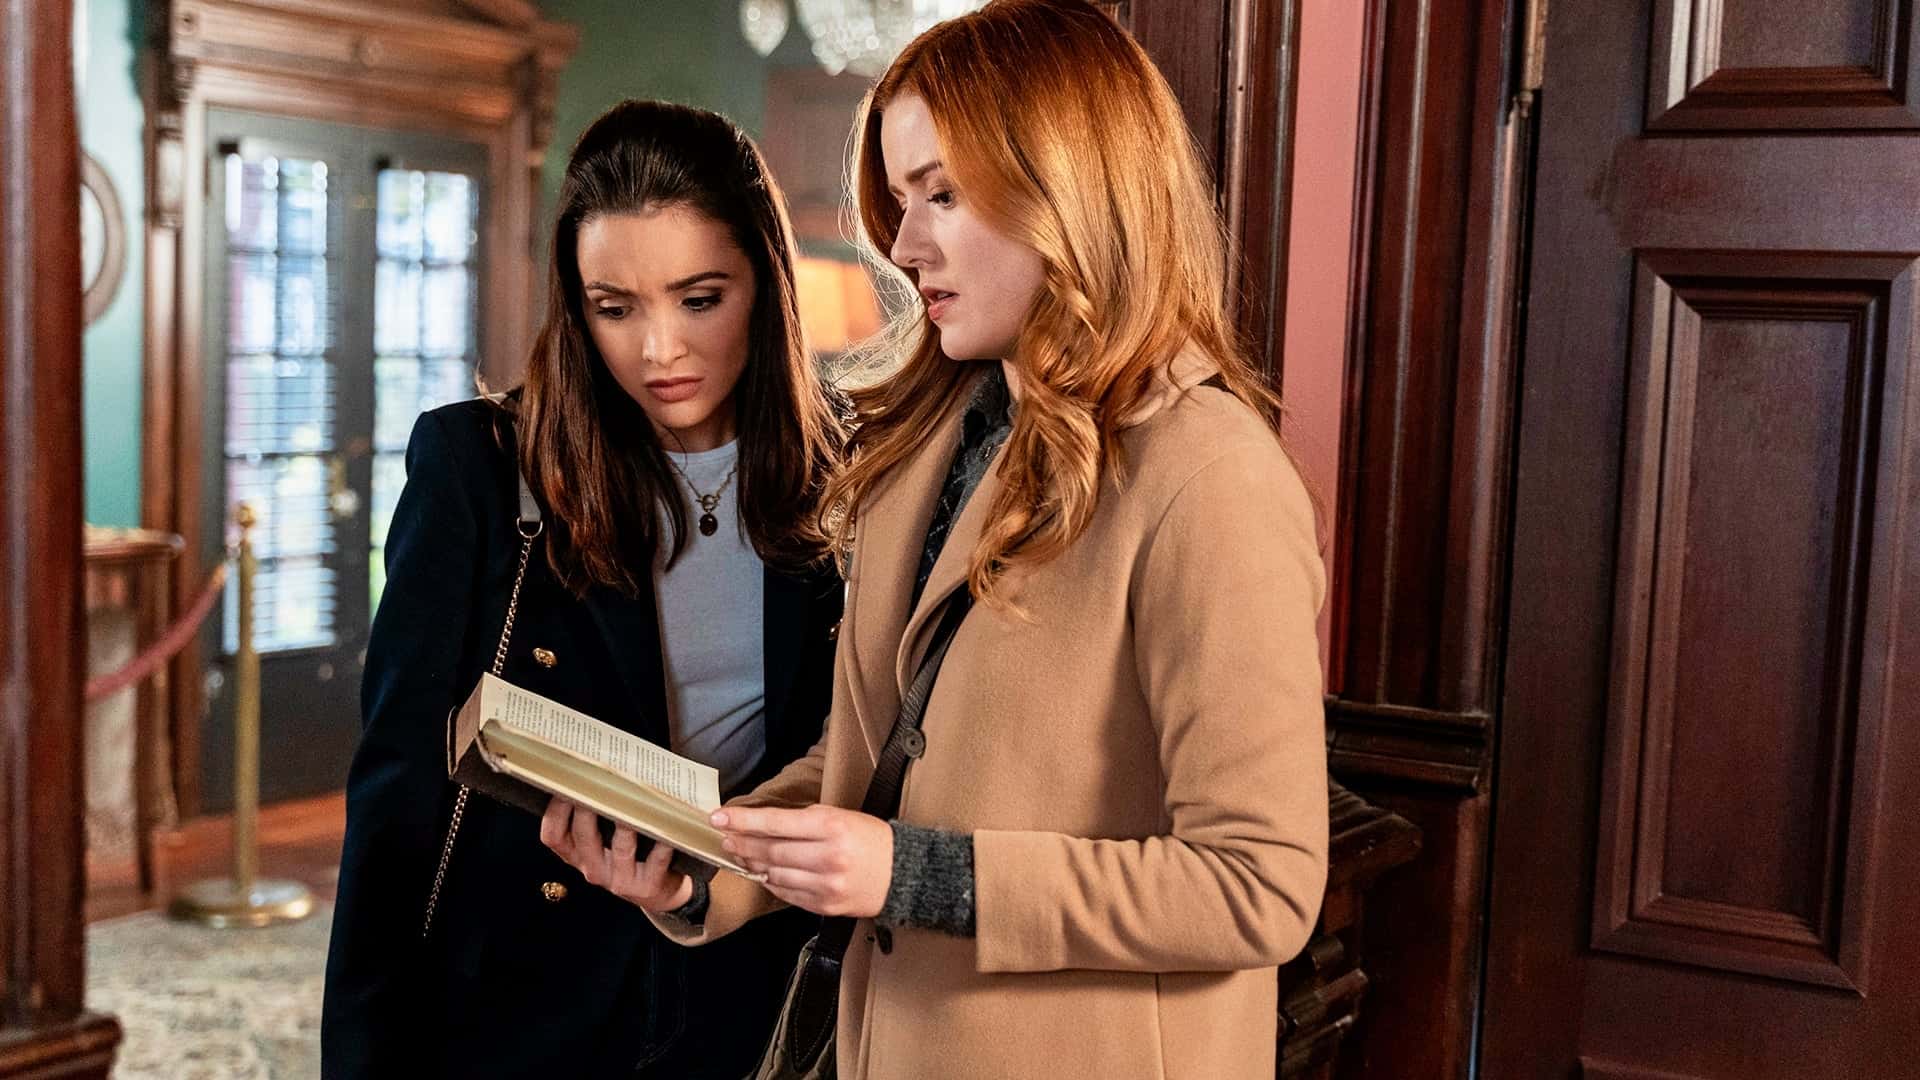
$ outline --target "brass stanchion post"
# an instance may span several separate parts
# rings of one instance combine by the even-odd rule
[[[190,885],[170,903],[169,912],[175,918],[197,921],[216,928],[243,926],[256,927],[305,918],[313,909],[312,895],[304,885],[291,881],[262,881],[257,879],[257,826],[259,793],[260,667],[253,637],[253,594],[257,562],[252,549],[251,531],[257,520],[251,505],[242,502],[235,517],[240,530],[236,558],[238,565],[238,650],[235,657],[235,754],[233,828],[233,876],[229,879],[208,879]]]

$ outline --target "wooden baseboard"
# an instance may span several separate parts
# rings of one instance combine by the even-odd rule
[[[7,1080],[105,1080],[110,1074],[122,1033],[119,1023],[110,1016],[84,1013],[74,1019],[61,1023],[33,1024],[0,1028],[0,1078]]]

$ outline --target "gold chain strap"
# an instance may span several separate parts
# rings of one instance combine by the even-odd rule
[[[502,631],[491,672],[497,677],[503,674],[517,612],[517,605],[534,541],[542,531],[542,523],[535,521],[530,532],[524,521],[520,527],[523,543]],[[430,932],[447,871],[470,794],[470,788],[463,783],[459,789],[450,819],[449,827],[426,905],[421,935],[424,940]]]

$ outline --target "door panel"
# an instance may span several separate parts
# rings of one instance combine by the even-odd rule
[[[1907,3],[1561,3],[1551,9],[1517,481],[1509,648],[1498,768],[1482,1075],[1501,1077],[1702,1078],[1920,1076],[1920,938],[1903,896],[1920,874],[1920,823],[1899,810],[1920,797],[1920,399],[1914,377],[1920,142],[1905,59],[1916,32]]]
[[[209,562],[217,559],[239,502],[256,512],[255,645],[262,655],[262,797],[270,800],[336,789],[342,784],[358,730],[358,687],[370,617],[383,583],[381,548],[404,471],[405,442],[418,411],[473,394],[480,264],[476,233],[484,158],[481,148],[413,135],[214,110],[209,113],[207,284],[208,416],[217,416],[205,452],[206,490],[222,493],[204,508]],[[208,683],[212,725],[202,748],[203,787],[209,808],[230,806],[232,766],[230,658],[237,647],[237,590],[230,585],[211,655],[219,657]]]
[[[1876,719],[1857,710],[1863,651],[1885,646],[1885,632],[1863,635],[1870,549],[1875,503],[1888,328],[1908,334],[1914,279],[1906,261],[1755,256],[1663,257],[1641,262],[1628,402],[1593,932],[1594,948],[1845,988],[1861,984],[1864,862],[1876,820],[1873,767],[1882,740]],[[1879,269],[1881,281],[1833,276]]]
[[[374,608],[384,585],[384,545],[394,509],[405,479],[404,454],[415,418],[424,410],[474,395],[478,356],[476,305],[479,287],[477,234],[478,184],[473,175],[387,163],[377,172],[378,208],[375,275],[372,459],[370,477],[368,590]]]
[[[1814,5],[1787,0],[1655,0],[1646,96],[1649,127],[1656,130],[1910,128],[1920,121],[1920,93],[1910,68],[1915,32],[1911,0],[1824,0]]]

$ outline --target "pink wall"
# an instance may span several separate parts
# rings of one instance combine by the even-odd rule
[[[1330,515],[1336,505],[1343,383],[1365,5],[1354,0],[1305,0],[1301,14],[1300,57],[1282,378],[1284,395],[1291,411],[1293,444]],[[1324,655],[1328,615],[1322,611],[1321,628]]]

